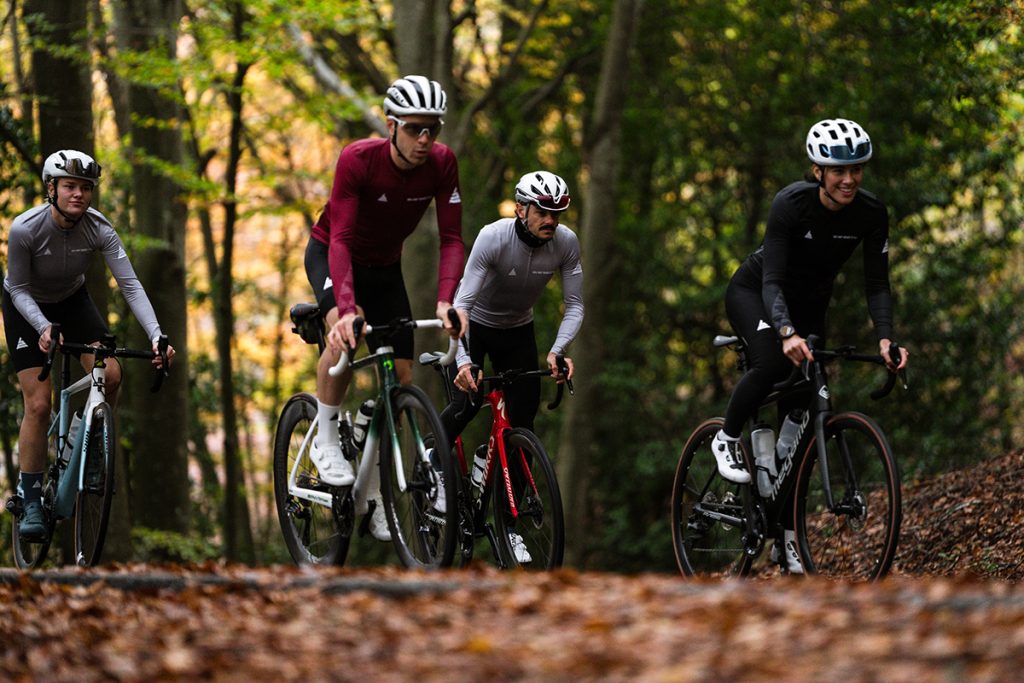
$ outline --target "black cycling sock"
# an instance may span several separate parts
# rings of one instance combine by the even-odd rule
[[[40,472],[32,473],[22,471],[20,476],[23,499],[25,503],[41,501],[41,497],[44,473]]]

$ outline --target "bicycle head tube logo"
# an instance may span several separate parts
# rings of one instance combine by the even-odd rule
[[[829,391],[827,386],[822,386],[820,390],[818,391],[818,395],[827,400],[830,399]]]
[[[394,362],[392,359],[388,358],[383,361],[383,365],[385,369],[389,370],[389,371],[394,369]]]

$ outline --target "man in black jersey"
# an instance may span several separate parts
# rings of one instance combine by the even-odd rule
[[[726,311],[733,329],[745,342],[750,368],[736,386],[727,409],[723,428],[711,442],[721,476],[733,482],[746,483],[752,479],[737,448],[743,425],[768,394],[775,383],[786,378],[793,366],[813,357],[804,338],[812,334],[825,338],[826,313],[836,275],[858,245],[862,243],[867,301],[883,357],[892,371],[898,369],[888,354],[892,335],[892,307],[888,271],[888,219],[885,205],[874,195],[860,188],[864,165],[874,153],[869,136],[857,123],[844,119],[826,119],[813,125],[805,141],[814,181],[795,182],[781,190],[773,200],[763,244],[740,265],[726,291]],[[792,530],[785,530],[786,563],[791,573],[803,573]],[[899,368],[906,366],[907,356],[905,350]]]

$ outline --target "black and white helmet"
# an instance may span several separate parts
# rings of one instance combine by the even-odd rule
[[[860,125],[850,120],[838,118],[822,120],[813,125],[808,133],[806,140],[807,153],[812,162],[822,166],[865,164],[871,157],[873,152],[870,138]]]
[[[61,177],[72,177],[91,181],[95,183],[99,181],[101,174],[101,168],[90,155],[74,150],[60,150],[48,156],[43,166],[42,179],[44,184]]]
[[[447,97],[439,83],[418,75],[411,75],[398,79],[391,84],[386,93],[384,100],[384,110],[386,115],[420,115],[445,116]]]
[[[547,211],[565,211],[570,203],[570,194],[566,183],[562,178],[548,171],[535,171],[523,175],[515,189],[515,201],[525,205],[533,204]]]

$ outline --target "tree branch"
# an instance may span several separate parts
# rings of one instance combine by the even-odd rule
[[[289,22],[286,27],[293,40],[300,55],[312,70],[315,77],[318,82],[333,92],[350,100],[363,113],[363,121],[373,130],[384,136],[387,136],[387,127],[377,114],[373,111],[370,104],[358,94],[350,84],[339,77],[324,61],[307,42],[300,28],[294,22]]]

